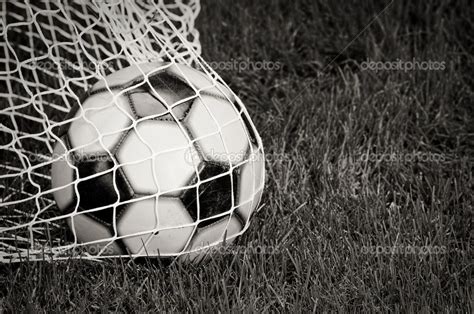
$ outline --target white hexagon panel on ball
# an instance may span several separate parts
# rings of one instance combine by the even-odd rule
[[[78,109],[69,128],[68,135],[71,145],[77,155],[84,156],[103,154],[111,152],[122,136],[125,129],[131,125],[133,117],[130,107],[123,96],[119,96],[116,92],[111,93],[107,91],[106,92],[95,94],[86,99],[82,107]]]
[[[238,197],[238,206],[237,211],[247,224],[253,212],[260,201],[263,192],[264,178],[264,156],[262,150],[253,145],[252,146],[247,162],[241,166],[241,167]]]
[[[202,95],[201,98],[196,99],[185,120],[204,155],[205,160],[227,164],[235,165],[241,162],[245,158],[249,145],[249,141],[245,127],[239,114],[233,105],[226,100],[214,96]]]
[[[237,235],[242,231],[242,225],[234,215],[229,217],[224,217],[216,222],[203,228],[199,228],[190,243],[186,249],[187,253],[180,256],[180,261],[187,262],[196,262],[201,261],[207,257],[212,253],[212,250],[216,250],[222,247],[224,240],[228,244],[232,243]]]
[[[127,177],[135,192],[139,194],[154,194],[159,192],[162,195],[179,195],[187,184],[195,174],[200,162],[198,154],[192,144],[178,124],[170,121],[148,120],[139,123],[135,130],[129,133],[119,148],[117,153],[117,157]]]
[[[83,247],[92,255],[102,255],[106,256],[123,254],[123,253],[119,246],[114,242],[112,233],[110,229],[92,218],[87,216],[86,214],[77,214],[68,219],[68,224],[71,230],[77,239],[78,243],[84,243]]]
[[[179,253],[184,249],[194,230],[193,221],[186,209],[178,198],[160,197],[138,201],[131,204],[125,211],[118,224],[118,231],[125,245],[132,254],[165,255],[175,255]]]

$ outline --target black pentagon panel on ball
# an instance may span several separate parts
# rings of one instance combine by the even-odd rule
[[[155,90],[158,93],[164,98],[168,105],[171,105],[176,102],[193,96],[196,94],[192,88],[187,84],[187,82],[165,71],[156,74],[150,75],[148,79],[151,85]]]
[[[162,115],[167,112],[167,108],[159,99],[155,94],[150,92],[149,88],[147,88],[147,84],[143,83],[143,84],[126,93],[129,103],[133,113],[139,118],[155,115]]]
[[[209,225],[223,217],[218,217],[214,219],[207,219],[216,215],[229,211],[232,207],[232,196],[236,201],[236,196],[238,184],[238,177],[235,172],[226,174],[214,179],[213,178],[228,172],[228,168],[221,165],[206,162],[205,165],[199,174],[200,181],[211,179],[208,181],[200,183],[197,187],[186,190],[180,198],[194,221],[206,219],[207,220],[199,222],[200,227]],[[198,216],[198,201],[200,215]],[[195,182],[197,182],[197,177]]]
[[[137,116],[141,118],[152,116],[153,119],[172,121],[178,120],[180,121],[184,119],[192,106],[193,98],[183,103],[177,104],[178,102],[197,95],[193,89],[184,81],[164,71],[156,74],[148,76],[149,83],[143,81],[141,85],[128,92],[128,96],[130,105]],[[171,108],[173,115],[170,114],[168,108]],[[162,100],[157,96],[159,95]]]
[[[114,165],[113,161],[104,157],[97,157],[96,160],[85,160],[78,163],[77,166],[79,173],[79,177],[82,179],[104,172],[104,174],[81,181],[78,184],[79,211],[87,210],[114,204],[118,201],[122,202],[131,199],[133,195],[133,191],[127,182],[124,175],[119,169],[115,171],[115,177],[112,169]],[[109,207],[101,210],[87,213],[87,215],[96,220],[103,223],[109,227],[113,226],[113,207]],[[123,209],[123,205],[118,205],[116,215],[118,216]],[[114,187],[117,186],[118,194]],[[98,160],[102,158],[103,160]]]

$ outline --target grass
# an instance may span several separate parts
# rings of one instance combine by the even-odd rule
[[[196,26],[200,31],[204,58],[209,61],[247,60],[280,62],[281,68],[275,71],[226,69],[218,71],[245,102],[262,137],[268,157],[266,190],[263,199],[264,207],[255,215],[250,230],[239,240],[239,245],[273,247],[272,255],[249,250],[244,254],[216,254],[207,265],[174,265],[162,267],[149,261],[127,264],[119,259],[100,263],[77,261],[53,263],[29,263],[1,267],[1,305],[5,311],[55,311],[74,310],[141,311],[150,310],[181,311],[319,311],[323,310],[471,312],[473,307],[473,214],[474,108],[472,104],[473,41],[472,4],[468,1],[395,1],[358,36],[360,32],[385,5],[381,2],[280,1],[264,2],[245,0],[237,3],[229,1],[205,2]],[[397,61],[445,61],[445,70],[389,71],[363,71],[363,61]]]

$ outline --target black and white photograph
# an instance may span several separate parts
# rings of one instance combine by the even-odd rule
[[[474,2],[467,0],[364,0],[360,1],[292,0],[0,0],[0,313],[82,313],[87,312],[140,313],[313,313],[330,312],[473,313],[474,301]]]

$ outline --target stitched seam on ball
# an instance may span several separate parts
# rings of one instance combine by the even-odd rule
[[[125,140],[126,138],[132,130],[133,129],[130,129],[126,130],[117,143],[114,147],[111,152],[112,154],[114,159],[118,159],[115,156],[116,153],[118,153],[118,151]]]
[[[130,107],[135,119],[139,119],[139,116],[137,112],[133,101],[131,97],[131,94],[133,94],[129,92],[125,93],[125,94],[127,98],[129,107]]]
[[[217,219],[220,219],[210,224],[203,227],[198,228],[198,234],[201,231],[203,231],[212,227],[219,223],[223,222],[227,216],[228,221],[229,220],[231,219],[231,215],[229,214],[222,216]],[[200,220],[200,224],[202,222],[206,222],[207,220]],[[209,218],[208,220],[212,220],[214,218]],[[226,229],[227,231],[227,228]]]
[[[123,84],[121,85],[113,85],[108,87],[110,88],[104,87],[100,88],[96,90],[94,90],[90,92],[88,97],[104,92],[110,91],[121,90],[123,89]]]
[[[118,225],[118,222],[125,212],[131,205],[133,203],[128,203],[121,206],[121,208],[117,211],[116,212],[116,225]],[[118,229],[117,232],[118,234]]]
[[[183,118],[177,120],[181,120],[180,121],[185,119],[189,113],[192,108],[192,107],[194,104],[194,102],[195,98],[191,99],[187,101],[182,104],[179,105],[181,105],[188,104],[186,103],[191,102],[188,107],[183,114]]]
[[[93,216],[94,212],[85,212],[87,213],[83,213],[83,214],[92,219],[108,227],[109,227],[112,225],[95,216]],[[102,210],[106,210],[109,208],[104,208],[106,209],[102,209]]]
[[[199,95],[210,96],[215,97],[220,99],[225,100],[230,103],[233,104],[233,102],[231,101],[229,101],[229,99],[222,95],[216,94],[218,93],[214,93],[207,91],[199,91],[198,93]]]
[[[234,210],[231,215],[231,219],[233,215],[234,216],[235,216],[238,221],[240,224],[242,228],[244,228],[246,224],[246,222],[237,210]]]
[[[135,196],[135,192],[133,188],[133,187],[127,177],[123,169],[122,168],[118,168],[118,170],[120,173],[125,182],[125,183],[129,188],[132,193],[132,198],[134,194]]]

